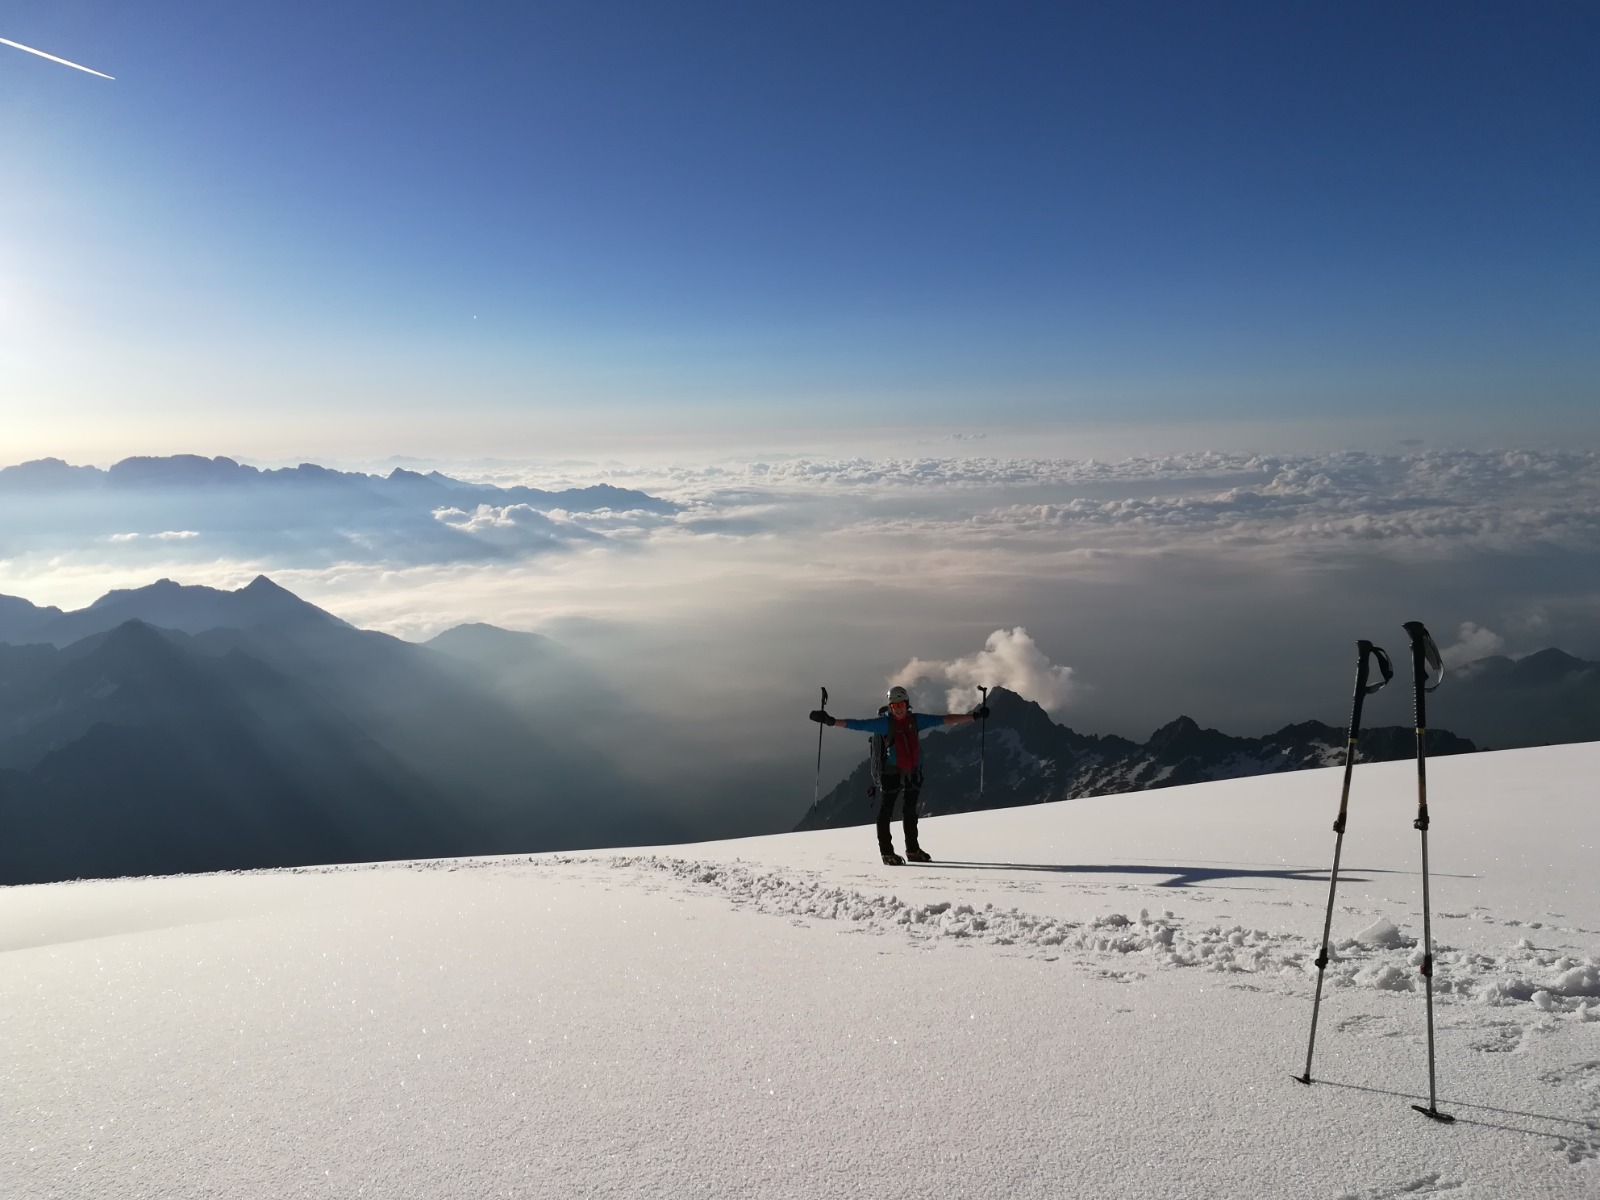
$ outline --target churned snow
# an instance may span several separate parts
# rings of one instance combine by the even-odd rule
[[[1600,772],[1600,743],[1438,759],[1429,768],[1439,1107],[1458,1120],[1436,1125],[1410,1109],[1428,1096],[1414,768],[1403,762],[1356,771],[1311,1084],[1302,1086],[1340,772],[1313,771],[925,820],[923,842],[940,863],[885,868],[865,827],[644,850],[17,887],[0,891],[0,1002],[6,1049],[0,1072],[0,1196],[15,1197],[533,1196],[878,1197],[1590,1197],[1600,1195],[1600,838],[1592,781]]]

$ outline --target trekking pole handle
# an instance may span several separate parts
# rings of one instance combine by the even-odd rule
[[[818,722],[818,744],[813,806],[814,808],[820,801],[820,776],[822,761],[822,734],[823,724]],[[828,698],[827,688],[821,687],[821,709],[825,711]]]
[[[1419,683],[1426,678],[1430,671],[1437,676],[1432,685],[1422,689],[1430,694],[1442,684],[1444,673],[1441,655],[1432,637],[1422,622],[1413,621],[1404,623],[1403,627],[1410,639],[1416,676]]]
[[[1413,680],[1413,697],[1418,787],[1418,813],[1413,825],[1425,835],[1430,823],[1427,798],[1426,773],[1426,695],[1438,688],[1443,678],[1443,667],[1440,654],[1431,636],[1421,621],[1409,621],[1402,625],[1410,640]],[[1430,687],[1426,682],[1430,669],[1438,676]]]
[[[1378,683],[1365,684],[1364,688],[1365,694],[1374,694],[1392,681],[1394,673],[1391,661],[1385,650],[1366,640],[1359,640],[1358,650],[1363,668],[1369,658],[1375,660],[1382,677]]]

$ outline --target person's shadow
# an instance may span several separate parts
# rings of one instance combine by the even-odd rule
[[[954,861],[937,861],[927,866],[965,870],[1026,871],[1068,874],[1165,876],[1156,885],[1163,887],[1185,887],[1218,883],[1222,881],[1251,879],[1327,883],[1329,874],[1328,868],[1299,868],[1275,869],[1244,864],[1054,864]],[[1340,882],[1369,882],[1372,875],[1406,875],[1414,872],[1377,870],[1354,868],[1340,871]],[[1471,876],[1447,876],[1453,878],[1471,878]]]

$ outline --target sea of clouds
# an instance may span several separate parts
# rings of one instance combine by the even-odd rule
[[[1352,452],[1298,456],[1201,453],[1102,461],[971,457],[895,459],[793,457],[666,466],[615,463],[431,463],[470,482],[560,489],[606,482],[675,501],[677,512],[470,504],[343,512],[333,497],[266,513],[172,494],[107,511],[88,502],[6,496],[0,506],[0,593],[76,608],[112,587],[138,586],[161,577],[233,587],[261,572],[352,622],[417,640],[467,620],[547,632],[584,655],[647,714],[634,733],[697,803],[803,806],[812,794],[815,746],[803,717],[825,685],[840,716],[873,713],[887,683],[905,682],[923,709],[965,710],[981,686],[1012,686],[1079,730],[1141,737],[1182,712],[1233,733],[1257,734],[1303,718],[1342,719],[1356,638],[1401,646],[1401,621],[1427,621],[1453,665],[1490,653],[1524,654],[1550,645],[1600,658],[1600,454],[1436,451],[1391,455]],[[836,778],[861,754],[853,739],[830,742],[823,774]]]

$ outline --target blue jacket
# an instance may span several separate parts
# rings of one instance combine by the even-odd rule
[[[884,736],[887,740],[885,766],[891,769],[898,769],[893,739],[888,737],[890,730],[890,717],[885,714],[874,718],[862,719],[845,718],[837,722],[850,730],[870,733]],[[927,729],[942,726],[946,720],[943,715],[911,713],[919,733]]]

